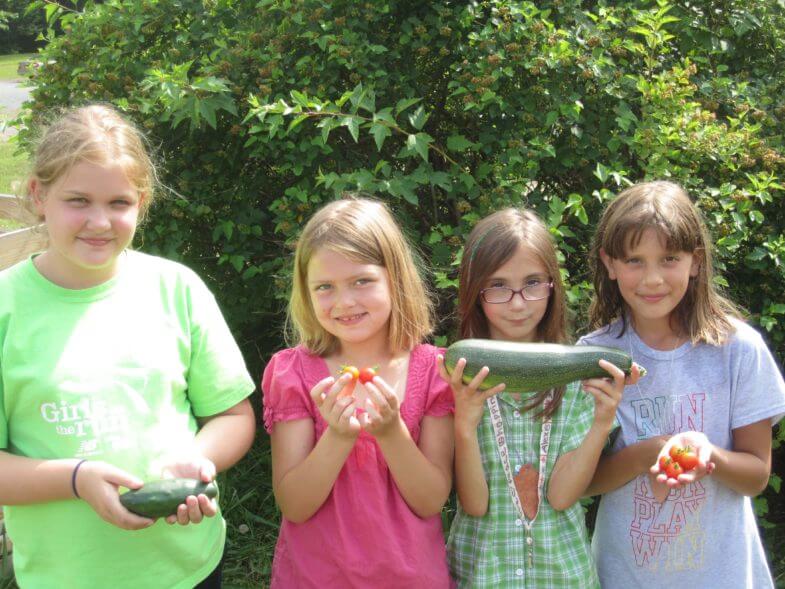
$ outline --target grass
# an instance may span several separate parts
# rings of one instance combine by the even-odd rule
[[[17,72],[17,68],[20,61],[31,57],[36,54],[9,54],[7,55],[0,55],[0,81],[5,81],[16,80],[22,78]]]
[[[5,194],[16,194],[14,183],[24,180],[24,170],[26,169],[27,161],[26,157],[14,154],[16,145],[6,139],[0,137],[0,193]],[[20,224],[0,218],[0,232],[8,231],[19,227]]]
[[[8,140],[0,138],[0,193],[9,194],[15,193],[14,184],[24,179],[27,160],[25,156],[15,154],[16,145]]]

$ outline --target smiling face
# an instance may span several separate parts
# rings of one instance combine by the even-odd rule
[[[670,328],[671,315],[687,292],[690,278],[698,275],[701,259],[695,254],[682,251],[672,251],[667,248],[665,239],[655,228],[648,228],[642,234],[638,244],[629,244],[623,258],[613,258],[601,251],[600,256],[611,280],[615,280],[621,295],[631,312],[633,321],[638,330]]]
[[[531,342],[537,340],[537,326],[544,317],[548,307],[549,297],[534,301],[525,301],[521,295],[516,293],[509,302],[493,304],[480,299],[480,303],[487,320],[491,339],[522,342]],[[544,264],[526,245],[521,244],[509,259],[490,275],[483,288],[504,286],[517,290],[536,283],[549,282],[550,277]]]
[[[318,248],[308,262],[307,281],[311,302],[316,317],[321,327],[340,340],[342,346],[349,346],[375,344],[385,341],[388,335],[392,306],[388,271],[382,266],[354,261],[341,254],[327,248]]]
[[[45,188],[33,180],[31,189],[37,213],[44,219],[49,237],[49,248],[36,259],[36,265],[43,275],[54,283],[67,288],[87,288],[107,281],[117,273],[119,256],[132,241],[139,216],[141,199],[138,192],[128,179],[122,166],[116,165],[105,166],[87,162],[79,162],[53,184]]]

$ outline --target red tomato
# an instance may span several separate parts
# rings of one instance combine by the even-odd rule
[[[670,454],[673,459],[678,462],[685,472],[692,470],[697,467],[699,461],[697,453],[691,446],[688,445],[683,447],[671,447]]]
[[[672,461],[672,459],[667,456],[661,456],[659,460],[659,466],[660,472],[664,473],[666,472],[666,468]]]
[[[359,381],[364,384],[372,381],[376,374],[376,370],[371,367],[365,367],[359,370]]]
[[[669,459],[669,463],[665,466],[665,473],[668,478],[678,480],[678,476],[684,473],[684,470],[678,462]]]

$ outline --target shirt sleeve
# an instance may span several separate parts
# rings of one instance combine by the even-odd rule
[[[451,387],[447,382],[443,380],[439,374],[436,362],[436,355],[440,353],[443,354],[445,350],[433,347],[432,352],[429,356],[430,360],[429,379],[429,387],[425,411],[424,415],[435,417],[442,417],[454,414],[454,399]]]
[[[740,327],[734,337],[738,337],[739,363],[732,385],[731,430],[769,418],[774,426],[785,414],[785,383],[779,368],[771,353],[760,335],[749,326],[744,325]]]
[[[307,386],[301,359],[302,351],[297,348],[290,348],[279,352],[275,354],[265,368],[262,380],[263,410],[264,427],[268,433],[272,433],[273,426],[276,422],[308,418],[315,420],[315,407],[310,397],[310,392]]]
[[[560,456],[574,450],[580,446],[593,423],[594,417],[594,405],[592,396],[582,391],[579,382],[574,382],[567,385],[560,410],[564,426],[559,451]]]
[[[193,282],[189,287],[189,294],[191,330],[191,355],[188,373],[188,395],[195,417],[205,417],[215,415],[231,408],[249,396],[255,388],[253,380],[247,370],[243,356],[212,294],[203,282],[194,276]]]

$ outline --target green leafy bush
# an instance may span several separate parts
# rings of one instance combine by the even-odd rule
[[[781,34],[785,21],[781,5],[763,0],[710,0],[695,4],[633,1],[611,3],[570,0],[450,2],[311,0],[107,0],[73,14],[49,3],[49,23],[58,23],[66,33],[52,37],[43,55],[48,64],[37,73],[25,141],[53,107],[102,100],[117,104],[147,131],[157,150],[170,197],[156,205],[138,245],[189,264],[212,284],[254,371],[282,344],[282,310],[288,290],[291,247],[301,226],[315,209],[346,190],[362,190],[388,201],[430,263],[429,275],[439,295],[439,343],[453,335],[456,270],[464,237],[478,219],[499,207],[522,203],[534,208],[546,219],[561,251],[577,333],[584,330],[591,289],[585,262],[588,242],[603,204],[630,181],[667,177],[686,185],[705,213],[718,247],[719,282],[750,311],[750,320],[764,331],[779,358],[785,357],[785,269],[783,190],[783,80],[778,67],[785,56]],[[229,568],[261,554],[245,554],[236,527],[242,522],[258,547],[261,537],[269,550],[276,531],[269,482],[269,458],[262,438],[250,459],[228,476],[257,483],[233,488]],[[767,494],[758,500],[759,512],[783,518],[782,510],[768,509],[779,501],[780,467]],[[269,572],[268,560],[245,578],[262,582]]]

